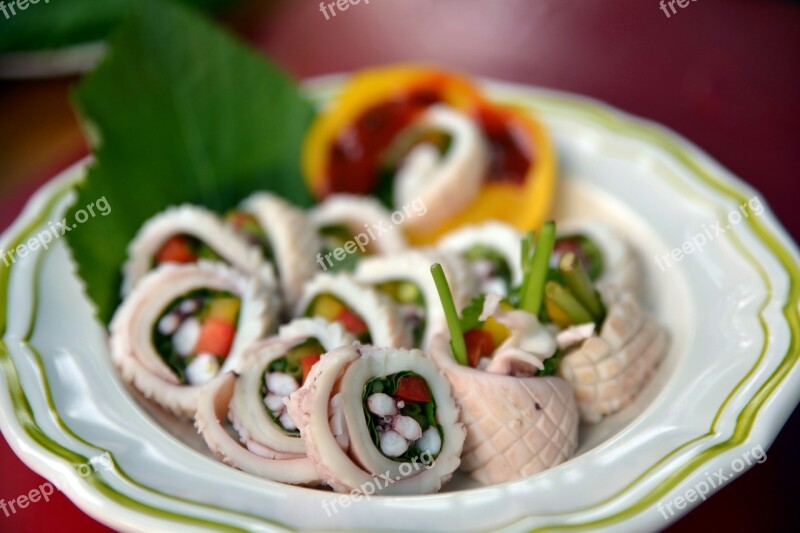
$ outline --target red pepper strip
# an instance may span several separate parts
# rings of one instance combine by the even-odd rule
[[[212,317],[206,319],[201,328],[200,335],[194,350],[195,354],[205,353],[209,353],[219,357],[227,357],[233,342],[236,330],[234,324]]]
[[[417,402],[427,402],[431,400],[430,391],[426,382],[421,376],[403,376],[398,382],[397,390],[394,396],[395,399]]]
[[[322,354],[311,354],[303,356],[300,360],[302,371],[302,382],[304,383],[313,366],[320,360]]]
[[[340,311],[335,320],[340,323],[349,332],[358,337],[359,337],[368,331],[368,326],[358,315],[346,308]]]
[[[163,245],[157,253],[155,259],[156,265],[167,262],[184,263],[189,263],[197,261],[198,257],[190,248],[188,240],[182,236],[173,236]]]
[[[468,362],[471,367],[477,367],[480,358],[484,356],[490,356],[495,349],[491,334],[485,330],[479,329],[474,329],[464,333],[464,340],[467,348]]]

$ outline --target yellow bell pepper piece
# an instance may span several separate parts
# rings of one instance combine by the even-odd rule
[[[312,303],[311,308],[310,316],[323,318],[329,321],[335,321],[340,314],[346,308],[337,298],[323,293],[323,295],[317,296]]]
[[[481,329],[482,329],[490,334],[495,348],[503,342],[510,336],[510,330],[503,324],[499,322],[491,315],[484,323]],[[500,309],[506,311],[510,311],[515,308],[504,302],[500,302],[499,307]]]
[[[555,305],[549,300],[545,298],[545,305],[548,315],[552,322],[561,328],[569,327],[572,323],[568,315],[565,314],[561,309],[561,308]]]
[[[237,315],[240,307],[240,302],[238,298],[230,297],[218,297],[211,301],[208,313],[208,317],[217,319],[231,324],[235,324]]]

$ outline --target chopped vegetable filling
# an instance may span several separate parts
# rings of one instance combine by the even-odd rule
[[[198,384],[205,383],[217,374],[222,362],[229,354],[235,337],[240,305],[240,300],[230,292],[205,289],[198,289],[176,299],[167,306],[154,327],[152,337],[154,347],[183,384]]]
[[[460,318],[453,304],[448,284],[440,265],[433,265],[432,273],[443,306],[451,336],[451,347],[454,357],[459,364],[487,370],[522,375],[546,376],[555,374],[566,348],[602,326],[607,311],[586,267],[591,264],[598,272],[603,268],[599,251],[592,241],[582,236],[571,236],[555,241],[555,222],[546,222],[543,227],[534,248],[533,231],[523,237],[521,255],[523,276],[522,285],[508,292],[504,302],[496,293],[477,297],[463,310]],[[541,325],[551,323],[569,332],[559,334],[559,342],[551,343],[551,333]],[[476,247],[468,258],[487,256],[483,247]],[[516,324],[512,333],[509,326]]]
[[[157,266],[165,263],[191,263],[195,262],[199,259],[220,260],[220,256],[210,247],[199,239],[190,235],[182,234],[173,236],[166,241],[156,253],[153,259],[153,266]]]
[[[562,256],[569,252],[573,252],[580,261],[592,281],[596,281],[602,273],[604,267],[602,255],[600,249],[595,242],[586,236],[577,234],[560,237],[556,240],[553,253],[550,259],[550,268],[557,271],[559,262]]]
[[[399,462],[419,462],[423,454],[427,453],[435,458],[442,449],[442,429],[436,421],[436,405],[428,385],[424,378],[411,371],[406,371],[387,376],[373,378],[364,386],[363,397],[365,417],[374,444],[386,457]]]
[[[356,336],[360,342],[367,344],[371,343],[371,336],[367,325],[363,318],[346,306],[341,300],[330,294],[320,294],[313,299],[304,315],[311,317],[320,317],[330,322],[338,322],[349,332]]]
[[[493,292],[498,294],[505,295],[509,294],[512,285],[511,270],[505,258],[497,251],[487,246],[481,245],[474,245],[463,254],[471,262],[474,271],[481,283],[481,291],[485,293]]]
[[[332,255],[337,248],[344,248],[346,243],[354,238],[354,232],[344,224],[320,227],[319,232],[322,242],[322,246],[321,255],[328,256]],[[342,261],[336,261],[326,270],[332,272],[349,271],[353,271],[361,258],[371,253],[369,245],[362,252],[360,248],[356,249],[354,253],[347,253]]]
[[[398,304],[401,314],[412,330],[415,346],[420,346],[424,334],[426,323],[426,314],[424,297],[419,287],[410,281],[398,280],[384,283],[377,285],[377,289],[387,295]]]
[[[275,423],[289,435],[299,437],[299,432],[295,423],[288,414],[283,400],[300,387],[304,383],[314,364],[319,361],[321,356],[325,351],[320,342],[314,338],[310,338],[304,342],[290,349],[284,356],[271,361],[264,373],[262,389],[263,401],[268,413]]]
[[[227,213],[226,219],[233,229],[245,239],[250,244],[260,249],[265,259],[272,261],[274,260],[274,253],[270,241],[266,232],[259,223],[257,219],[253,214],[242,211],[233,210]]]

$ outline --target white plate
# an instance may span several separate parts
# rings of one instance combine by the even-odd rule
[[[87,513],[116,528],[130,530],[276,530],[289,529],[362,530],[556,530],[571,527],[636,530],[661,528],[701,500],[689,489],[728,482],[758,457],[752,450],[766,450],[797,403],[800,392],[798,296],[800,279],[797,249],[770,212],[751,215],[725,229],[729,213],[757,194],[695,147],[669,131],[584,98],[490,82],[486,87],[494,98],[535,109],[555,134],[562,175],[556,216],[597,216],[620,228],[639,246],[646,269],[650,306],[671,331],[671,348],[655,378],[632,406],[592,428],[582,428],[579,454],[572,461],[527,479],[479,489],[460,477],[441,494],[415,497],[371,497],[328,516],[322,505],[333,493],[277,484],[231,469],[211,458],[188,424],[164,431],[172,420],[141,402],[120,382],[109,360],[103,330],[94,320],[62,238],[49,251],[37,250],[7,267],[0,262],[0,370],[0,428],[17,454],[34,470],[61,483],[61,489]],[[60,217],[73,198],[70,187],[84,175],[80,164],[55,178],[32,198],[23,213],[0,240],[0,249],[9,249]],[[718,221],[724,230],[703,248],[662,271],[653,261]],[[334,96],[342,78],[324,78],[306,86],[320,104]],[[108,450],[114,465],[96,460]]]

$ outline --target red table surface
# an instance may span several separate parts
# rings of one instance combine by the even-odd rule
[[[259,18],[243,31],[266,53],[299,78],[397,61],[427,61],[458,68],[470,73],[584,94],[667,125],[697,144],[757,189],[795,239],[800,235],[800,212],[797,208],[800,157],[800,8],[793,2],[696,0],[667,19],[656,0],[569,1],[565,0],[374,0],[353,6],[326,21],[316,2],[292,0],[269,4]],[[768,452],[768,458],[672,526],[672,530],[800,531],[797,482],[800,414],[796,411]],[[0,531],[106,531],[58,494],[48,504],[36,503],[7,518],[0,513]],[[0,498],[10,500],[39,486],[44,481],[21,464],[4,442],[0,446]],[[21,209],[24,199],[55,168],[76,156],[77,145],[40,168],[36,178],[14,185],[1,203],[0,227],[6,227]]]

